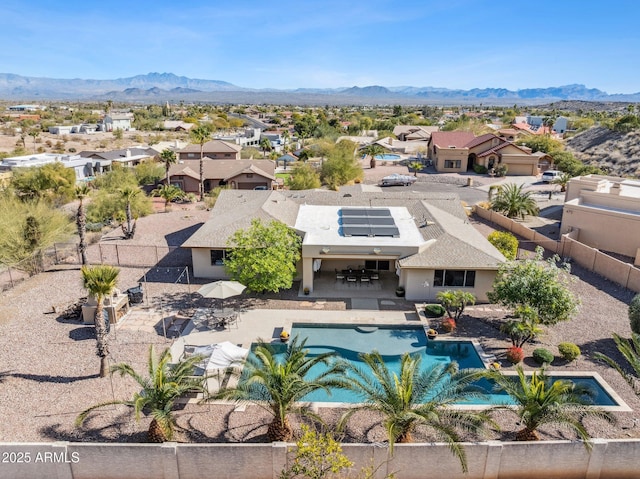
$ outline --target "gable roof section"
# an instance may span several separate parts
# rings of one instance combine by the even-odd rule
[[[208,219],[182,246],[186,248],[206,248],[223,249],[228,247],[228,241],[237,230],[249,228],[253,219],[259,219],[267,224],[273,220],[280,221],[290,226],[295,223],[299,206],[297,202],[287,200],[280,192],[272,191],[235,190],[222,190]]]
[[[507,147],[511,146],[521,151],[522,154],[526,155],[530,155],[530,153],[526,151],[522,148],[515,144],[507,141],[493,148],[491,148],[478,154],[477,157],[484,157],[491,154],[495,153],[499,154],[499,151]]]
[[[438,131],[431,133],[431,138],[429,142],[441,148],[448,148],[450,147],[463,148],[475,138],[474,134],[470,132],[458,131]]]
[[[210,152],[232,153],[236,153],[241,151],[241,146],[231,143],[220,140],[212,140],[203,144],[203,151],[205,155]],[[200,153],[200,144],[191,144],[178,151],[180,153]]]
[[[470,149],[480,145],[483,143],[490,141],[494,139],[498,139],[502,142],[503,142],[507,141],[501,138],[500,138],[492,133],[488,133],[477,137],[472,140],[467,144],[464,146]]]
[[[275,165],[273,161],[269,160],[215,160],[205,157],[203,160],[203,171],[204,179],[211,180],[213,179],[224,180],[231,178],[243,173],[254,173],[269,179],[275,180]],[[170,166],[169,176],[182,175],[192,176],[191,172],[199,172],[199,159],[195,160],[182,160],[178,163]],[[199,173],[192,177],[199,179]]]

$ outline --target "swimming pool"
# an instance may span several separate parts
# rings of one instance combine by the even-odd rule
[[[428,340],[422,326],[375,325],[294,323],[291,330],[291,337],[307,338],[306,348],[311,356],[333,351],[342,358],[358,366],[362,365],[359,354],[376,350],[380,353],[390,370],[399,372],[402,353],[419,354],[422,358],[422,369],[434,364],[456,361],[461,369],[484,369],[485,367],[480,355],[481,347],[468,340]],[[549,375],[554,379],[568,379],[588,386],[596,392],[595,404],[614,410],[630,410],[614,391],[596,373],[563,373],[561,376]],[[362,401],[362,397],[351,391],[337,389],[328,394],[324,391],[317,391],[305,397],[305,401],[320,403],[357,403]],[[493,392],[491,382],[483,379],[477,384],[487,392],[487,397],[460,404],[468,407],[487,406],[514,403],[505,392]],[[286,344],[274,344],[275,351],[283,355],[286,349]],[[325,366],[319,365],[311,371],[311,378],[320,373]]]
[[[375,156],[376,161],[377,160],[384,161],[397,161],[401,159],[401,156],[396,154],[380,154]]]

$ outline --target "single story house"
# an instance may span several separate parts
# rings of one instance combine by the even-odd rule
[[[219,186],[226,186],[232,189],[248,190],[259,189],[272,190],[276,182],[275,171],[275,163],[271,160],[214,160],[204,157],[203,162],[204,190],[207,192]],[[169,171],[170,183],[188,193],[198,193],[200,178],[200,159],[196,160],[181,160],[176,164],[171,165]]]
[[[202,145],[203,156],[213,160],[240,160],[240,154],[242,147],[233,143],[231,143],[219,140],[211,140]],[[191,144],[177,152],[179,160],[187,160],[200,159],[201,146],[198,144]]]
[[[226,190],[221,193],[208,221],[181,246],[191,249],[195,277],[227,279],[223,261],[230,247],[229,240],[235,231],[248,228],[255,217],[267,223],[275,219],[293,228],[302,238],[302,258],[298,265],[298,275],[303,287],[313,291],[316,274],[333,274],[355,264],[361,264],[368,270],[374,270],[405,289],[406,299],[416,301],[434,301],[438,292],[450,289],[462,289],[476,295],[479,302],[486,302],[498,269],[505,259],[470,223],[457,195],[444,193],[392,192],[363,192],[362,188],[352,187],[337,192],[321,190],[291,191],[248,191]]]
[[[507,175],[530,175],[535,176],[539,174],[539,156],[532,154],[530,149],[515,144],[492,133],[485,134],[477,137],[471,132],[457,131],[447,131],[443,132],[433,132],[428,143],[428,156],[432,161],[437,172],[461,172],[472,170],[475,165],[483,166],[490,170],[501,165],[507,165]]]
[[[111,132],[119,129],[125,131],[129,131],[132,127],[133,113],[112,113],[104,116],[103,122],[103,128],[101,124],[101,129],[104,129],[104,131]]]
[[[28,155],[13,157],[9,157],[0,161],[0,171],[7,172],[12,171],[17,168],[41,167],[47,164],[58,162],[62,163],[65,167],[73,169],[76,176],[76,180],[82,180],[94,175],[96,170],[96,162],[89,158],[84,158],[77,154],[72,155],[66,154],[42,153],[38,154]]]
[[[561,234],[569,234],[572,239],[597,249],[622,255],[635,259],[635,264],[640,266],[640,181],[601,175],[586,175],[573,178],[568,182],[561,224]]]
[[[185,122],[177,120],[164,120],[162,126],[163,130],[176,131],[188,131],[192,129],[195,125],[194,123]]]
[[[133,167],[144,161],[152,161],[157,154],[155,150],[150,148],[139,148],[133,147],[131,148],[107,151],[83,151],[78,154],[84,158],[89,158],[95,161],[96,171],[99,173],[109,170],[114,162],[126,167]]]

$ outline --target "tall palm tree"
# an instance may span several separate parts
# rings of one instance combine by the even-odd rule
[[[200,145],[200,157],[199,172],[200,176],[199,193],[199,200],[203,202],[204,194],[204,168],[203,157],[204,159],[203,150],[204,145],[209,139],[212,132],[211,126],[208,124],[201,124],[189,130],[189,134],[193,141],[194,141]]]
[[[164,165],[166,173],[166,185],[170,185],[170,179],[169,172],[171,165],[176,163],[177,161],[176,153],[172,150],[168,149],[164,149],[159,156]]]
[[[242,375],[237,386],[221,390],[213,398],[241,401],[252,401],[272,413],[273,419],[269,425],[267,435],[270,441],[289,441],[294,434],[288,418],[290,414],[313,415],[296,403],[312,392],[322,389],[329,392],[331,387],[339,387],[343,385],[339,375],[345,368],[332,360],[336,353],[326,353],[310,356],[305,348],[306,339],[300,342],[296,336],[288,346],[283,358],[279,358],[271,345],[261,342],[247,359],[244,365]],[[324,364],[323,372],[311,376],[310,370],[318,364]]]
[[[624,338],[614,333],[613,337],[617,348],[632,369],[632,373],[624,370],[617,361],[602,353],[597,352],[593,355],[597,359],[604,362],[618,372],[627,382],[633,389],[636,395],[640,396],[640,334],[633,332],[630,340]]]
[[[121,376],[130,376],[140,385],[141,391],[135,392],[131,400],[117,400],[105,402],[92,406],[79,414],[75,422],[78,427],[84,422],[91,411],[109,405],[125,405],[134,408],[136,420],[139,420],[141,413],[150,414],[153,418],[148,429],[147,436],[149,441],[158,443],[167,441],[173,438],[176,423],[173,413],[173,406],[176,400],[193,391],[205,393],[204,379],[193,376],[196,366],[203,360],[203,356],[197,355],[184,359],[175,364],[171,364],[170,348],[165,349],[157,359],[152,344],[149,349],[148,360],[148,377],[144,377],[133,369],[129,364],[123,363],[112,366],[111,373],[119,372]]]
[[[495,389],[505,391],[515,403],[515,409],[505,406],[499,406],[494,409],[504,409],[509,410],[517,414],[524,428],[516,433],[516,441],[539,441],[538,428],[544,425],[565,426],[575,431],[583,441],[587,449],[591,449],[590,437],[582,421],[585,417],[594,417],[610,422],[615,422],[615,418],[610,413],[592,405],[593,391],[587,387],[576,384],[568,380],[553,380],[545,374],[544,368],[533,372],[530,378],[525,375],[523,368],[519,365],[516,370],[517,377],[504,375],[500,370],[487,371],[484,375],[495,383]]]
[[[290,141],[291,135],[288,129],[284,129],[281,135],[283,140],[283,153],[286,154],[287,152],[287,143],[289,139]]]
[[[521,216],[523,220],[527,214],[532,215],[537,215],[539,210],[535,201],[530,192],[523,192],[524,185],[518,185],[510,183],[499,187],[495,195],[491,201],[491,209],[499,212],[510,218]]]
[[[263,158],[267,157],[266,156],[266,152],[271,150],[273,148],[269,139],[265,137],[263,137],[260,141],[260,148],[262,149],[263,153]]]
[[[132,186],[128,185],[119,189],[120,196],[125,202],[125,216],[127,225],[122,224],[121,226],[125,239],[130,239],[134,237],[135,233],[135,224],[132,213],[131,204],[142,192],[137,186]]]
[[[79,200],[79,204],[76,215],[76,222],[79,239],[79,250],[81,257],[81,261],[82,265],[87,265],[88,263],[86,255],[87,244],[86,243],[86,214],[83,201],[90,194],[90,189],[87,184],[83,184],[75,187],[75,197]]]
[[[407,443],[412,441],[412,434],[417,427],[423,426],[431,429],[448,444],[452,452],[460,461],[463,471],[467,471],[466,454],[460,443],[459,430],[477,432],[481,432],[488,425],[493,425],[493,422],[485,412],[462,411],[453,407],[455,403],[481,396],[480,390],[473,386],[472,382],[478,378],[478,373],[471,371],[459,371],[457,363],[437,364],[421,370],[421,357],[403,353],[399,373],[392,372],[378,351],[360,355],[367,369],[350,366],[346,380],[349,388],[363,397],[363,404],[348,411],[343,415],[339,423],[339,428],[343,427],[351,416],[357,411],[364,410],[376,411],[384,416],[383,424],[386,430],[391,448],[396,443]]]
[[[109,354],[108,337],[108,332],[104,315],[104,310],[103,306],[104,298],[111,295],[116,286],[119,273],[119,269],[106,265],[99,265],[92,267],[84,265],[81,270],[83,285],[90,295],[95,296],[97,304],[94,319],[96,331],[97,349],[97,354],[100,358],[100,377],[105,377],[107,374],[107,358]]]

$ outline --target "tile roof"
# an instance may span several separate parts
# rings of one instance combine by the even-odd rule
[[[441,148],[447,148],[451,146],[462,148],[468,143],[472,141],[475,137],[474,133],[461,131],[438,131],[432,133],[430,142]]]
[[[275,163],[271,160],[215,160],[205,157],[203,160],[203,171],[204,179],[213,180],[225,180],[243,173],[255,173],[271,180],[275,180]],[[200,159],[194,160],[181,160],[178,163],[171,165],[169,172],[170,176],[181,175],[191,176],[195,178],[199,179],[199,167]],[[193,172],[198,172],[193,176]]]
[[[241,146],[231,143],[220,140],[212,140],[203,144],[203,151],[205,155],[209,152],[232,152],[236,153],[242,150]],[[191,144],[178,151],[180,153],[200,153],[200,144]]]
[[[505,141],[504,139],[500,139],[499,137],[492,133],[489,133],[485,134],[475,138],[464,146],[470,149],[482,144],[483,143],[497,138],[504,142]]]

